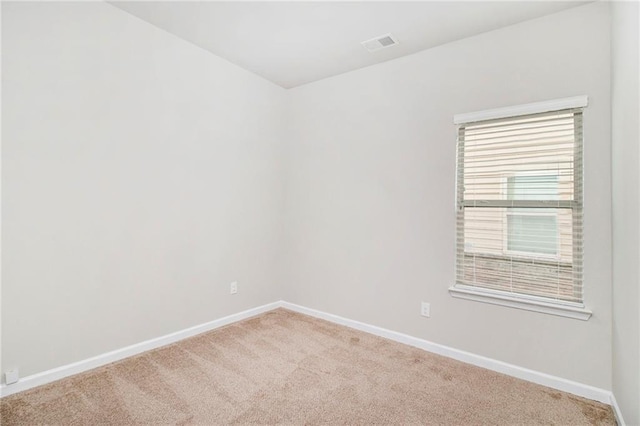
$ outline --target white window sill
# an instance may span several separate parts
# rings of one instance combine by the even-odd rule
[[[507,293],[461,285],[456,285],[449,288],[451,296],[462,299],[471,300],[503,306],[554,315],[587,321],[593,313],[580,304],[567,302],[548,302],[540,298],[512,295]]]

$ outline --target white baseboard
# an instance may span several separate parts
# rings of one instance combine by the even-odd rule
[[[625,426],[626,424],[623,418],[622,413],[614,395],[613,393],[611,396],[611,406],[615,415],[618,426]]]
[[[281,306],[281,301],[268,304],[234,314],[192,327],[116,350],[87,359],[25,377],[13,384],[9,385],[4,384],[0,385],[0,398],[39,386],[73,375],[117,361],[150,350],[176,342],[186,338],[237,322],[277,308]]]
[[[308,308],[287,302],[281,302],[281,307],[297,312],[322,319],[385,338],[470,364],[538,384],[608,404],[612,404],[612,392],[602,389],[514,365],[435,343],[401,333]]]
[[[4,397],[80,373],[150,350],[173,343],[192,336],[243,320],[280,307],[342,325],[464,362],[514,377],[611,405],[619,425],[625,426],[620,409],[612,392],[591,386],[521,367],[435,343],[429,341],[379,327],[283,301],[277,301],[166,335],[70,364],[25,377],[10,385],[0,385],[0,397]]]

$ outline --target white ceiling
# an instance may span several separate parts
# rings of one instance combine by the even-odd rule
[[[217,2],[195,1],[184,2],[148,1],[109,2],[115,6],[263,77],[285,88],[289,88],[410,54],[439,45],[583,4],[575,1],[474,1],[456,2],[444,1],[404,2],[387,1],[363,2],[332,2],[326,1],[304,2]],[[391,32],[400,41],[399,45],[370,53],[361,46],[360,42]]]

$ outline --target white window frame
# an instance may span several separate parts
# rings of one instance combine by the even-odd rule
[[[582,303],[568,302],[529,295],[513,294],[497,290],[486,289],[477,287],[455,284],[449,288],[450,294],[456,298],[464,299],[559,316],[587,321],[593,313]],[[577,96],[554,100],[527,104],[516,106],[454,115],[454,124],[458,125],[468,123],[487,120],[514,117],[524,115],[578,108],[585,108],[588,104],[588,96]]]

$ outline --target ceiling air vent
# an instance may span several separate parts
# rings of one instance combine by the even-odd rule
[[[382,49],[396,45],[398,42],[393,35],[389,33],[389,34],[382,35],[366,41],[361,42],[364,48],[368,50],[369,52],[373,52]]]

